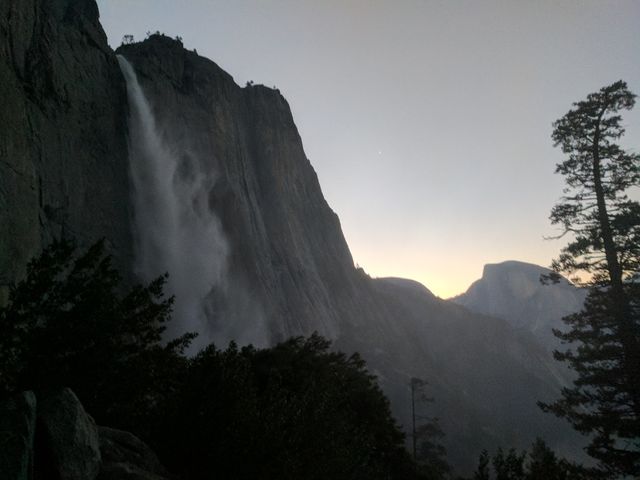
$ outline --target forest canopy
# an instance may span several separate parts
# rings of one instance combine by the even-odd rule
[[[172,472],[189,479],[208,478],[215,469],[217,478],[311,479],[340,478],[361,479],[420,478],[404,444],[404,436],[390,414],[389,403],[360,356],[331,351],[329,341],[315,334],[307,338],[293,338],[270,348],[239,347],[232,342],[225,350],[210,345],[191,358],[183,354],[194,336],[190,333],[169,341],[161,337],[171,317],[172,298],[164,295],[165,275],[148,284],[125,289],[101,241],[80,254],[69,242],[55,242],[28,265],[26,278],[11,290],[9,304],[0,310],[0,384],[4,396],[23,390],[45,390],[61,386],[71,387],[99,424],[130,430],[149,443]]]

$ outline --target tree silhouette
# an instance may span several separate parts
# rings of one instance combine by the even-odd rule
[[[131,427],[135,420],[149,412],[170,384],[169,369],[180,368],[183,351],[194,336],[189,334],[163,345],[161,337],[171,313],[173,298],[165,298],[162,290],[167,276],[158,278],[147,286],[138,285],[123,294],[120,275],[113,267],[102,242],[98,242],[79,255],[72,243],[62,241],[53,243],[28,265],[26,278],[11,289],[8,305],[0,310],[0,388],[4,394],[30,389],[39,390],[67,386],[73,389],[86,407],[98,421],[109,422],[113,425]]]
[[[526,456],[526,452],[518,454],[516,450],[512,448],[505,454],[502,448],[499,448],[492,461],[497,480],[524,480],[525,476],[524,469],[524,460]]]
[[[446,460],[446,450],[441,441],[444,435],[437,418],[418,413],[425,404],[433,402],[433,398],[427,396],[425,390],[428,384],[425,380],[413,377],[410,381],[412,425],[412,435],[411,433],[413,457],[419,472],[429,478],[435,480],[444,478],[450,472],[451,468]]]
[[[557,165],[556,171],[565,177],[566,187],[562,201],[551,210],[551,222],[562,227],[561,236],[568,235],[571,239],[552,266],[555,271],[576,275],[579,282],[590,286],[590,291],[583,310],[564,319],[570,329],[567,333],[553,332],[572,347],[564,352],[555,352],[555,358],[568,363],[579,374],[572,388],[563,389],[562,398],[551,404],[540,404],[544,410],[565,418],[579,431],[594,435],[587,450],[590,455],[599,460],[601,467],[612,474],[640,475],[640,358],[639,285],[630,280],[640,267],[640,205],[627,196],[628,189],[640,186],[640,156],[623,150],[616,142],[624,133],[619,111],[634,107],[635,95],[628,90],[626,83],[619,81],[588,96],[554,124],[553,140],[567,155],[567,159]]]
[[[533,444],[530,450],[519,453],[512,448],[506,452],[500,447],[492,457],[484,449],[479,457],[478,465],[472,480],[598,480],[603,478],[599,472],[569,462],[557,456],[546,444],[542,439],[538,438]],[[493,467],[493,477],[491,467]]]
[[[180,391],[158,424],[162,434],[154,435],[156,448],[174,471],[189,479],[209,479],[213,470],[219,479],[253,478],[268,479],[405,479],[418,478],[404,444],[404,438],[391,415],[388,402],[360,357],[331,351],[329,341],[315,334],[307,338],[294,338],[267,349],[257,349],[251,346],[239,348],[233,343],[223,351],[210,345],[193,359]]]
[[[487,450],[483,450],[479,457],[477,470],[474,473],[473,480],[490,480],[490,457]]]
[[[270,348],[239,347],[232,342],[224,351],[210,345],[190,359],[183,352],[193,337],[190,333],[169,342],[161,337],[170,318],[173,299],[162,294],[166,275],[145,286],[124,287],[101,242],[78,254],[71,243],[58,242],[45,249],[41,256],[29,263],[26,278],[11,290],[9,304],[0,310],[0,396],[27,389],[43,390],[65,386],[72,388],[98,423],[129,430],[150,444],[172,472],[193,480],[213,478],[226,479],[416,479],[420,478],[404,445],[404,436],[391,415],[389,403],[358,354],[349,355],[331,350],[329,341],[317,335],[291,339]]]

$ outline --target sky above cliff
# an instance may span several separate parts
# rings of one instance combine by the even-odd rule
[[[416,279],[444,298],[460,293],[481,276],[483,264],[512,259],[548,266],[564,243],[542,239],[556,233],[548,220],[549,211],[562,193],[562,179],[553,173],[555,164],[563,158],[550,139],[551,123],[569,110],[571,103],[617,80],[626,80],[631,90],[640,95],[640,2],[629,0],[450,1],[422,0],[323,0],[223,1],[213,0],[98,0],[102,23],[112,47],[117,47],[126,33],[144,40],[146,32],[160,31],[171,36],[182,36],[185,47],[215,61],[243,86],[248,80],[279,88],[290,104],[308,156],[317,172],[326,199],[339,216],[355,261],[373,276],[397,276]],[[640,105],[623,115],[628,132],[622,143],[638,152],[640,148]]]

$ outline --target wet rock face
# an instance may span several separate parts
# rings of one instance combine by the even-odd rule
[[[99,23],[97,6],[93,0],[7,0],[0,3],[0,95],[3,101],[0,117],[0,226],[0,302],[6,299],[6,286],[21,276],[27,261],[54,238],[74,238],[81,244],[92,243],[105,236],[121,267],[130,264],[131,253],[126,132],[127,105],[124,81]]]

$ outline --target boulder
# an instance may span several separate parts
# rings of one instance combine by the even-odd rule
[[[36,397],[31,391],[20,394],[0,404],[0,480],[29,480],[33,478],[33,457],[34,437],[36,422]]]
[[[167,478],[154,473],[144,470],[138,468],[129,464],[123,463],[116,463],[112,464],[104,465],[97,480],[164,480]]]
[[[38,452],[47,463],[46,470],[55,473],[60,480],[95,480],[101,468],[101,457],[98,430],[94,421],[85,411],[75,394],[70,389],[66,388],[55,392],[42,396],[39,403],[38,414],[38,434],[41,447]]]
[[[154,452],[142,441],[131,433],[106,427],[98,427],[100,446],[103,464],[100,479],[131,478],[159,478],[167,473]]]

